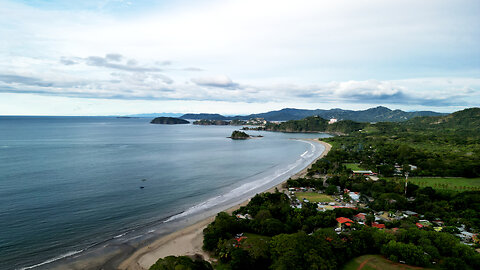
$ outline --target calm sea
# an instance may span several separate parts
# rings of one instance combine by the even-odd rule
[[[133,231],[145,231],[167,221],[238,201],[244,196],[254,194],[260,188],[273,184],[299,170],[314,159],[314,148],[320,146],[291,138],[305,138],[326,137],[326,134],[290,134],[250,131],[254,135],[262,134],[264,138],[241,141],[235,141],[225,138],[238,128],[227,126],[162,125],[149,124],[150,119],[126,119],[110,117],[0,117],[0,269],[15,269],[37,265],[48,266],[47,262],[82,252],[108,240],[134,235]]]

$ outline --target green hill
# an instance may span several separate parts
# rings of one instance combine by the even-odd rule
[[[480,108],[470,108],[459,111],[453,113],[445,116],[425,117],[417,117],[407,121],[405,123],[406,126],[411,126],[420,129],[432,129],[451,130],[455,131],[459,130],[463,130],[480,131]]]
[[[382,122],[374,124],[368,124],[359,132],[352,132],[345,136],[335,137],[328,140],[342,146],[342,152],[351,157],[349,162],[360,163],[367,169],[378,170],[385,175],[391,175],[395,174],[394,164],[407,167],[411,164],[419,167],[411,173],[417,176],[468,177],[480,177],[480,108],[470,108],[446,116],[436,117],[418,117],[402,123]],[[351,123],[346,127],[355,127],[357,123]]]
[[[349,133],[360,130],[368,125],[367,123],[360,123],[349,120],[345,120],[336,122],[332,124],[328,124],[328,120],[322,118],[318,116],[313,116],[300,120],[292,120],[277,124],[275,123],[269,123],[265,126],[265,130],[270,131],[293,132],[321,132],[344,133]]]

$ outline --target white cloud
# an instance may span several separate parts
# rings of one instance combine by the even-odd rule
[[[222,75],[218,75],[216,76],[203,77],[193,78],[191,80],[192,82],[200,86],[220,87],[223,88],[237,88],[238,84],[234,83],[228,76]]]
[[[211,1],[194,1],[188,5],[172,4],[167,8],[153,8],[127,15],[95,10],[70,10],[38,8],[11,1],[0,0],[0,74],[5,79],[0,84],[0,91],[12,93],[30,93],[71,97],[121,99],[208,101],[288,104],[293,103],[309,106],[313,103],[330,102],[334,105],[343,102],[363,104],[377,103],[419,106],[478,106],[480,84],[478,80],[479,75],[480,37],[479,19],[476,13],[480,5],[477,1],[382,1],[378,0],[360,1],[275,0]],[[28,109],[19,103],[19,110]],[[208,74],[226,74],[213,76]]]
[[[401,87],[397,86],[392,82],[384,81],[369,80],[365,81],[357,81],[335,82],[329,84],[329,85],[335,93],[337,95],[341,97],[374,97],[378,98],[394,96],[401,93]]]

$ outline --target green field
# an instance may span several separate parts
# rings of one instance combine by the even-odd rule
[[[435,189],[442,189],[459,191],[480,190],[480,178],[465,178],[457,177],[459,178],[452,177],[448,178],[434,177],[412,177],[407,180],[411,183],[413,183],[422,187],[427,187],[427,186],[431,187]],[[402,181],[405,179],[396,178],[392,178]]]
[[[393,262],[384,258],[383,256],[379,255],[365,255],[353,259],[343,266],[343,270],[375,270],[379,269],[386,270],[411,269],[424,269],[426,268],[411,266],[407,265]]]
[[[244,236],[248,238],[246,239],[253,240],[260,240],[267,241],[271,239],[271,237],[257,234],[251,233],[244,233]]]
[[[346,163],[343,165],[345,165],[347,169],[352,169],[350,170],[355,171],[364,170],[363,168],[359,167],[359,164],[355,163]]]
[[[294,195],[300,200],[303,200],[304,198],[310,201],[311,202],[332,202],[335,200],[330,196],[325,194],[321,194],[314,192],[298,192]]]

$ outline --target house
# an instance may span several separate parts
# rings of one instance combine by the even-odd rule
[[[424,227],[423,225],[417,222],[415,225],[420,229]]]
[[[456,236],[460,237],[461,240],[465,242],[475,241],[474,237],[475,238],[476,238],[475,234],[465,231],[461,231],[461,233],[460,234],[456,234]]]
[[[477,244],[480,244],[480,238],[478,234],[474,234],[472,237],[473,242]]]
[[[342,217],[340,217],[336,219],[338,223],[338,228],[342,228],[342,229],[346,228],[351,227],[352,224],[354,224],[354,222],[348,218]]]
[[[359,201],[360,195],[360,193],[358,192],[349,192],[348,194],[353,201]]]
[[[354,216],[354,219],[357,221],[365,222],[366,220],[366,214],[364,213],[358,213],[358,214]]]
[[[441,227],[445,226],[444,225],[444,222],[440,220],[434,220],[433,223],[438,226]]]
[[[357,171],[353,171],[353,175],[363,175],[365,176],[376,175],[376,173],[374,173],[370,170],[355,170]]]
[[[419,220],[418,224],[419,222],[422,226],[423,224],[423,227],[429,227],[433,225],[432,223],[427,220]]]
[[[240,237],[238,234],[235,238],[235,239],[237,242],[237,243],[233,245],[236,247],[240,247],[241,242],[246,239],[248,238],[245,235],[244,237],[242,233]]]
[[[237,214],[236,217],[240,219],[252,219],[251,215],[249,214],[241,215],[243,214]]]
[[[378,222],[373,222],[371,225],[372,227],[380,229],[385,229],[385,224],[377,223]]]
[[[418,213],[415,213],[417,212],[406,210],[408,211],[404,211],[403,213],[408,216],[414,216],[418,217]]]
[[[328,124],[332,124],[337,122],[338,120],[334,118],[331,118],[328,123]]]

